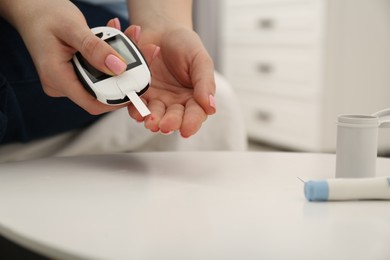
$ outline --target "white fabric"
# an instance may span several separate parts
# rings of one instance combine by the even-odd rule
[[[216,74],[217,93],[215,97],[217,104],[217,113],[209,117],[197,134],[187,139],[182,138],[177,131],[171,135],[165,135],[153,133],[146,129],[142,123],[138,123],[129,117],[126,109],[121,109],[111,113],[83,131],[75,131],[42,140],[24,144],[12,144],[0,147],[0,162],[17,161],[52,156],[67,156],[138,151],[176,151],[219,150],[228,150],[243,151],[247,149],[247,138],[244,125],[243,117],[236,97],[230,85],[218,74]]]

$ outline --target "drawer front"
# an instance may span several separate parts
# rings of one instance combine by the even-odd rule
[[[223,72],[227,77],[235,88],[248,90],[265,92],[295,96],[311,96],[316,95],[320,92],[321,72],[321,57],[319,49],[285,49],[244,47],[234,46],[228,46],[224,49]]]
[[[269,95],[255,95],[248,92],[242,93],[238,93],[240,101],[243,106],[243,110],[247,128],[248,134],[250,138],[291,148],[312,151],[320,150],[320,112],[319,105],[315,102],[303,102],[300,100],[286,99]]]
[[[289,4],[299,4],[317,1],[323,1],[321,0],[225,0],[221,1],[223,2],[228,6],[233,8],[238,6],[249,5],[262,5]]]
[[[223,36],[231,42],[253,42],[266,44],[269,43],[276,43],[283,44],[290,43],[297,44],[319,42],[322,36],[322,6],[320,1],[297,1],[293,4],[244,4],[225,8],[223,24]]]

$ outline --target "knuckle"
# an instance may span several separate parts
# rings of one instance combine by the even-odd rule
[[[51,97],[56,97],[58,96],[58,92],[55,87],[56,85],[56,81],[52,76],[51,72],[47,69],[48,67],[48,62],[41,62],[37,67],[37,69],[42,88],[45,94]]]
[[[49,87],[46,85],[42,84],[42,88],[45,94],[50,97],[55,97],[57,96],[53,90]]]
[[[100,43],[100,41],[96,36],[92,34],[88,34],[88,35],[84,37],[82,41],[81,48],[80,52],[86,57],[92,57],[93,55],[96,51]]]
[[[99,109],[94,106],[91,107],[87,108],[86,107],[86,111],[91,115],[95,115],[93,116],[99,115],[103,113],[103,111]]]
[[[41,84],[44,89],[48,89],[49,88],[51,84],[50,85],[50,81],[46,75],[40,75],[40,78]]]
[[[53,97],[55,96],[54,92],[51,86],[52,85],[50,80],[47,75],[43,74],[41,76],[40,74],[40,79],[42,87],[43,90],[46,95]]]

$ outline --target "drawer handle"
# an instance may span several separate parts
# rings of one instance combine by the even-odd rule
[[[262,18],[258,20],[258,25],[259,29],[265,30],[269,30],[274,28],[275,27],[275,23],[273,19],[269,18]]]
[[[257,69],[259,73],[264,74],[271,74],[274,70],[274,66],[273,68],[272,64],[268,63],[260,63],[257,65]]]
[[[256,120],[260,121],[264,123],[270,123],[273,119],[272,114],[266,111],[257,111],[255,115]]]

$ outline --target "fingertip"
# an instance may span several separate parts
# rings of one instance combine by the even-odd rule
[[[160,47],[154,44],[148,44],[143,46],[142,45],[141,51],[144,57],[145,58],[148,65],[151,65],[154,59],[155,60],[157,58],[160,52]]]
[[[121,26],[120,21],[116,16],[116,18],[110,19],[107,24],[108,27],[111,27],[116,29],[121,30]]]
[[[187,135],[185,134],[181,131],[180,130],[180,134],[182,138],[187,139],[191,137],[191,135]]]
[[[161,48],[158,46],[156,46],[152,56],[152,61],[157,57],[160,52]]]
[[[175,132],[173,130],[166,132],[162,130],[160,130],[161,134],[164,135],[169,136],[167,135],[171,135]]]
[[[121,59],[112,54],[110,54],[106,57],[105,62],[105,64],[109,70],[110,69],[115,75],[119,75],[121,74],[126,70],[127,66]]]
[[[191,115],[193,116],[188,116],[188,114],[184,116],[182,125],[180,128],[180,133],[183,138],[188,138],[197,133],[198,131],[201,127],[204,120],[204,119],[199,116]]]
[[[160,120],[152,112],[152,114],[148,116],[148,117],[144,122],[145,127],[154,133],[160,131],[159,122]]]
[[[192,99],[188,101],[186,105],[182,123],[180,129],[181,136],[184,138],[187,138],[197,133],[201,127],[203,123],[204,122],[205,122],[208,116],[207,114],[197,101],[196,101]]]
[[[195,134],[197,133],[200,128],[200,125],[199,127],[193,128],[189,128],[187,127],[183,128],[183,126],[180,130],[180,133],[181,137],[185,138],[185,139],[189,138]]]
[[[128,112],[130,117],[134,119],[136,122],[140,123],[144,122],[147,118],[148,117],[142,117],[135,107],[133,106],[135,105],[129,105],[128,108]]]
[[[210,94],[209,97],[209,105],[211,109],[210,110],[207,114],[210,115],[216,113],[217,108],[216,107],[216,103],[214,95]]]
[[[211,115],[215,114],[217,110],[217,106],[216,101],[214,94],[205,94],[200,92],[202,91],[195,91],[194,96],[194,97],[196,101],[204,111],[207,115]]]
[[[131,25],[126,29],[124,33],[134,42],[137,44],[140,40],[141,34],[141,26],[137,25]]]
[[[134,38],[136,43],[138,43],[140,39],[141,31],[141,27],[137,25],[136,27],[135,25],[135,33]]]
[[[121,30],[121,26],[119,18],[115,17],[117,18],[114,18],[114,25],[116,29]]]

